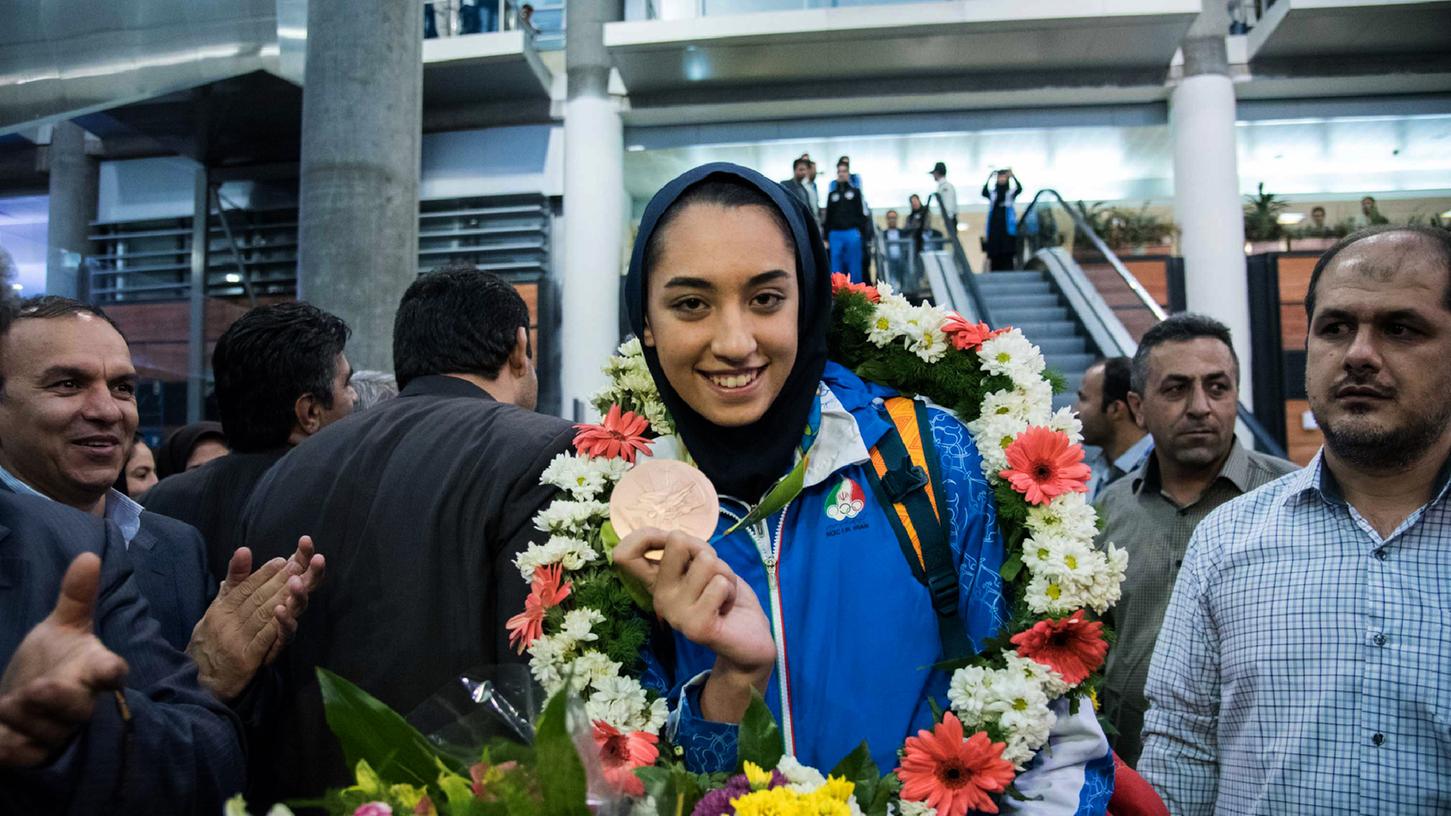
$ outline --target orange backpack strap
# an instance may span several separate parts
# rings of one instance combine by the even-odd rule
[[[972,654],[958,611],[958,577],[938,497],[941,493],[935,449],[931,443],[930,426],[925,405],[908,397],[894,397],[884,401],[882,412],[892,427],[869,452],[873,468],[872,489],[881,503],[892,507],[893,512],[887,514],[914,574],[929,590],[938,619],[944,659],[954,659]]]

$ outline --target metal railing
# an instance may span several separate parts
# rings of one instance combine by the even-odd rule
[[[925,205],[930,214],[936,201],[936,210],[942,221],[947,242],[951,249],[950,253],[953,257],[966,292],[979,319],[993,325],[990,308],[982,295],[968,259],[954,226],[956,221],[955,215],[949,215],[939,195],[935,191],[929,195]]]
[[[1069,205],[1054,189],[1043,189],[1038,192],[1018,220],[1018,233],[1020,240],[1025,242],[1024,255],[1031,249],[1024,229],[1034,222],[1029,219],[1042,200],[1044,208],[1055,205],[1069,217],[1075,229],[1120,277],[1144,308],[1154,316],[1156,323],[1166,319],[1167,314],[1077,210]],[[1099,297],[1084,301],[1099,322],[1116,325],[1117,331],[1093,333],[1095,341],[1101,346],[1100,351],[1107,356],[1135,356],[1137,345],[1117,317]],[[1261,450],[1281,458],[1287,458],[1287,451],[1265,428],[1242,401],[1237,404],[1237,418],[1250,433]],[[1046,252],[1047,248],[1039,247],[1034,254]],[[1071,255],[1066,252],[1059,252],[1065,257],[1072,261]],[[1079,266],[1077,275],[1085,278]],[[1078,267],[1077,262],[1071,262],[1072,267]]]

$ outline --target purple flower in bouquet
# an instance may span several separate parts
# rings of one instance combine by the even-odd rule
[[[692,811],[691,816],[734,816],[735,809],[731,801],[751,792],[752,788],[746,774],[739,774],[729,779],[725,787],[714,790],[704,795]],[[767,789],[772,789],[788,784],[786,777],[778,770],[773,770]]]
[[[354,811],[353,816],[393,816],[393,810],[388,804],[374,801],[361,805]]]

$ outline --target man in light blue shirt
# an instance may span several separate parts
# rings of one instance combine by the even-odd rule
[[[104,311],[70,299],[48,296],[0,307],[0,490],[45,498],[115,523],[121,531],[138,586],[166,640],[198,661],[201,684],[227,702],[239,697],[265,661],[276,656],[321,575],[322,561],[301,545],[293,561],[266,565],[251,577],[251,555],[240,551],[220,598],[206,571],[205,547],[199,533],[187,524],[145,511],[112,487],[121,471],[138,421],[135,399],[136,372],[124,337]],[[285,611],[274,616],[252,615],[251,609],[262,606]],[[246,603],[257,592],[262,593],[251,606]]]
[[[1128,401],[1131,384],[1131,361],[1128,357],[1118,356],[1097,361],[1084,372],[1077,394],[1075,409],[1082,424],[1082,436],[1084,444],[1100,448],[1100,453],[1090,463],[1092,470],[1089,482],[1089,500],[1094,501],[1105,487],[1137,468],[1154,448],[1153,436],[1138,424]]]
[[[1148,673],[1144,752],[1138,768],[1176,814],[1343,813],[1433,814],[1451,811],[1451,539],[1451,261],[1451,233],[1427,228],[1368,229],[1344,239],[1321,258],[1309,283],[1306,391],[1326,443],[1309,466],[1224,505],[1201,523],[1189,545]]]

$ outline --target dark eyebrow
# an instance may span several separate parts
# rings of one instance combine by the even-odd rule
[[[664,288],[688,288],[712,291],[716,289],[715,285],[706,279],[691,277],[673,277],[664,284]],[[746,285],[754,287],[775,281],[788,276],[787,271],[777,269],[767,271],[753,276]]]
[[[43,371],[40,378],[42,382],[49,382],[62,379],[77,379],[86,380],[92,377],[91,373],[78,368],[67,366],[53,366]]]

